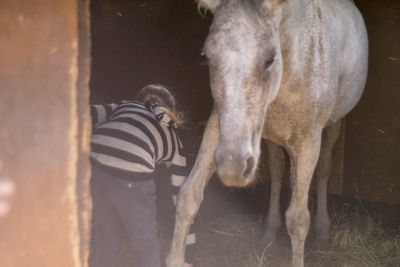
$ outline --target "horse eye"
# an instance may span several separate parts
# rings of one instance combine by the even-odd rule
[[[271,57],[265,61],[264,66],[265,69],[269,69],[273,63],[274,61],[274,57]]]

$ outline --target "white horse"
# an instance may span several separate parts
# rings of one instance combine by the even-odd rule
[[[291,200],[286,215],[286,225],[292,244],[292,266],[304,266],[304,244],[310,222],[310,214],[307,206],[310,183],[320,154],[327,160],[321,160],[316,172],[325,173],[330,167],[331,150],[340,132],[341,120],[357,103],[361,97],[367,76],[368,44],[366,29],[361,14],[350,0],[199,0],[199,6],[212,11],[214,18],[203,51],[209,61],[210,81],[214,104],[196,162],[178,197],[176,220],[173,242],[166,262],[169,267],[181,267],[183,263],[185,237],[202,201],[204,188],[215,170],[226,186],[242,187],[252,182],[260,153],[260,142],[261,138],[269,140],[268,151],[272,175],[271,198],[265,240],[269,242],[273,241],[281,224],[278,201],[281,184],[283,153],[281,146],[287,151],[290,161]],[[329,236],[329,218],[326,209],[326,191],[328,175],[322,175],[318,182],[318,205],[316,219],[317,235],[322,241]]]

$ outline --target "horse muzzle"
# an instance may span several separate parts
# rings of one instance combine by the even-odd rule
[[[219,176],[221,180],[226,186],[233,187],[242,187],[246,186],[251,183],[254,179],[254,174],[256,166],[256,158],[249,151],[237,149],[225,149],[218,147],[215,153],[216,172]]]

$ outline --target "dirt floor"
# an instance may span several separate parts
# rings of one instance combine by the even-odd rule
[[[258,213],[252,213],[244,207],[243,201],[227,196],[222,196],[218,192],[209,190],[206,199],[211,200],[214,206],[217,202],[218,208],[212,210],[205,208],[211,206],[205,203],[196,220],[196,227],[197,241],[195,266],[200,267],[283,267],[290,266],[291,249],[289,237],[284,226],[279,235],[279,243],[272,246],[259,244],[259,239],[263,233],[263,216]],[[359,205],[352,203],[342,203],[341,205],[331,206],[330,211],[332,222],[331,239],[326,249],[311,248],[310,244],[312,240],[312,226],[306,242],[305,258],[306,266],[313,267],[325,266],[330,267],[350,267],[400,266],[400,226],[391,225],[367,206]],[[168,214],[160,224],[162,247],[162,257],[164,260],[171,241],[172,217],[167,223]],[[135,260],[129,252],[129,246],[125,246],[121,254],[121,261],[119,267],[134,266]],[[313,211],[313,200],[309,208]]]

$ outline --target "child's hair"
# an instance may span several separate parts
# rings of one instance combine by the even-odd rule
[[[177,124],[182,123],[182,117],[183,117],[181,113],[176,113],[175,108],[175,99],[171,92],[170,92],[166,86],[159,84],[148,84],[143,88],[139,91],[136,97],[137,101],[144,103],[150,101],[158,104],[163,111]]]

